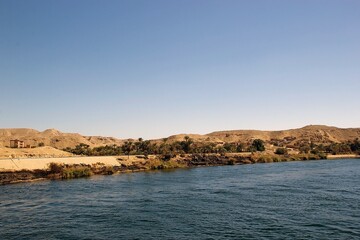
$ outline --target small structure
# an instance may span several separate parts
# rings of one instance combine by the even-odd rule
[[[10,148],[25,148],[25,142],[17,139],[13,140],[10,140]]]

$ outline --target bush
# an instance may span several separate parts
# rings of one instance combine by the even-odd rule
[[[284,155],[288,153],[288,150],[285,148],[277,148],[275,152],[275,154],[282,155]]]
[[[60,178],[65,179],[78,178],[83,177],[87,177],[92,175],[92,171],[90,167],[91,166],[71,165],[72,166],[56,163],[50,163],[49,166],[49,178],[56,179]]]
[[[83,177],[87,177],[92,175],[91,169],[88,167],[71,167],[69,168],[65,168],[62,173],[62,178],[65,179],[78,178]]]
[[[252,144],[252,148],[253,147],[255,151],[265,151],[264,141],[260,139],[255,139]]]
[[[262,155],[264,156],[260,156],[257,162],[260,163],[271,163],[273,162],[273,158],[271,156],[267,155]]]
[[[273,161],[274,162],[281,162],[281,160],[278,156],[274,156],[272,157]]]
[[[57,174],[62,172],[63,170],[63,165],[61,164],[55,163],[53,162],[49,164],[49,170],[50,174]]]

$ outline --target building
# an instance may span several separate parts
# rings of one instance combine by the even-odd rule
[[[10,140],[10,148],[25,148],[25,142],[17,139],[13,140]]]

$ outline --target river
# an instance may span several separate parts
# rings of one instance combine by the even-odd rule
[[[0,239],[360,239],[360,160],[329,160],[212,167],[204,167],[166,171],[141,172],[108,176],[94,176],[89,178],[60,181],[48,181],[16,184],[0,186]]]

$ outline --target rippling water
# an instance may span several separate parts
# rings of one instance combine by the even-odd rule
[[[335,160],[331,161],[314,161],[196,168],[171,171],[146,172],[108,176],[97,176],[85,179],[62,181],[49,181],[0,186],[0,239],[360,239],[360,160]]]

